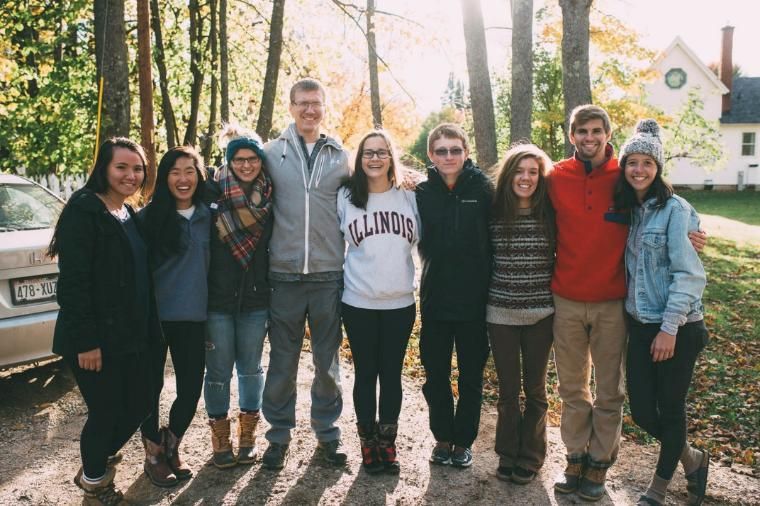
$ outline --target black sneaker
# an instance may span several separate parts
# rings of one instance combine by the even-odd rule
[[[272,470],[278,470],[284,467],[288,452],[289,445],[272,442],[270,442],[268,448],[264,453],[262,459],[262,466],[267,469]]]
[[[332,465],[341,466],[345,465],[347,460],[347,455],[338,449],[342,446],[341,440],[337,439],[331,441],[318,443],[318,449],[321,454],[323,459],[328,463]]]
[[[470,448],[466,447],[459,447],[455,446],[453,451],[451,455],[451,465],[455,467],[462,468],[466,468],[471,466],[473,461],[472,453]]]
[[[431,463],[439,465],[447,465],[451,463],[451,446],[447,443],[438,442],[434,448],[429,459]]]
[[[499,466],[496,471],[496,476],[499,480],[504,481],[510,481],[513,473],[513,468],[508,466]]]
[[[521,467],[515,467],[512,473],[511,479],[514,483],[519,484],[527,484],[534,480],[536,476],[535,472],[525,469]]]

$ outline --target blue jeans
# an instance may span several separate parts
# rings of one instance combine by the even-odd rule
[[[264,378],[261,360],[269,315],[268,309],[236,314],[209,312],[207,323],[206,370],[204,385],[204,396],[207,412],[210,417],[223,417],[228,413],[230,401],[230,382],[234,365],[237,370],[240,409],[246,411],[257,411],[261,409]]]

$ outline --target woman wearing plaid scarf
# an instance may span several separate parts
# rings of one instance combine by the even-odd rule
[[[226,125],[220,135],[220,144],[225,150],[225,162],[207,182],[206,199],[212,213],[211,256],[208,282],[209,292],[204,397],[212,434],[213,462],[217,468],[228,468],[236,465],[253,463],[255,455],[255,433],[261,406],[264,381],[261,359],[269,314],[268,256],[267,247],[272,227],[271,201],[272,185],[264,166],[265,162],[261,139],[255,133],[247,131],[236,125]],[[238,455],[233,452],[228,414],[233,366],[237,369],[239,397],[238,436]]]

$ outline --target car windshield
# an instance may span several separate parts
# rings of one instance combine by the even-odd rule
[[[27,230],[50,228],[54,226],[63,208],[63,203],[40,187],[32,184],[0,184],[0,232]]]

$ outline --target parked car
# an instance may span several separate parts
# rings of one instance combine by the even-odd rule
[[[56,290],[58,275],[57,260],[48,258],[46,251],[56,223],[64,205],[62,200],[38,184],[18,176],[0,173],[0,368],[36,361],[54,356],[51,350],[53,334],[58,311],[56,300]]]

